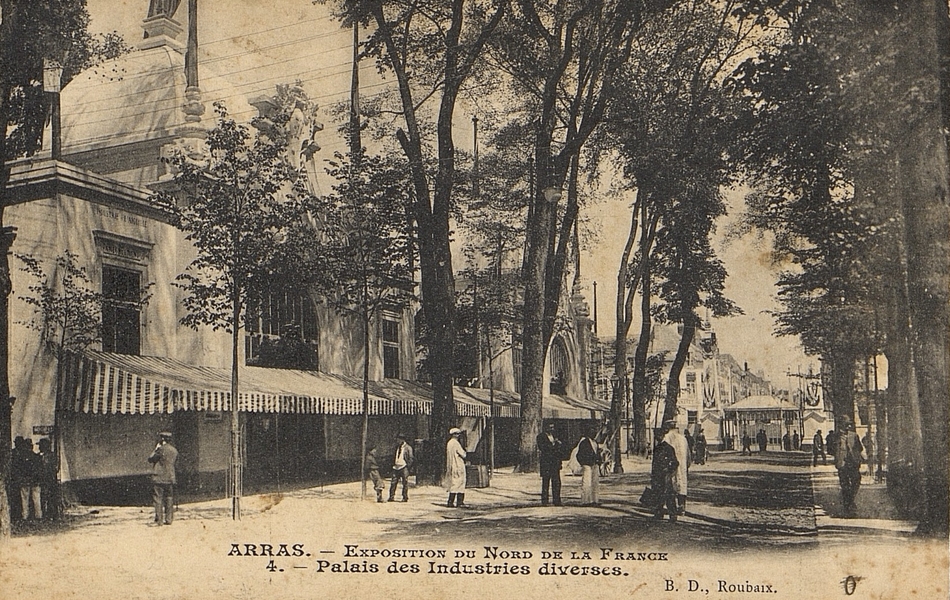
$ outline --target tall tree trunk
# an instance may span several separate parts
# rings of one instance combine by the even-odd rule
[[[2,226],[6,184],[9,178],[9,170],[4,163],[0,163],[0,538],[9,538],[11,534],[11,518],[9,500],[7,496],[7,484],[9,480],[11,461],[10,441],[12,436],[12,399],[10,395],[8,351],[9,347],[9,297],[12,291],[12,285],[10,277],[9,250],[15,238],[15,228]],[[0,149],[0,157],[4,156]]]
[[[919,25],[914,36],[904,36],[908,54],[923,63],[922,68],[936,89],[932,99],[938,108],[917,121],[907,136],[902,165],[904,172],[904,214],[908,264],[907,274],[908,300],[921,421],[921,432],[924,454],[925,496],[925,514],[919,525],[918,533],[943,537],[948,534],[948,486],[948,412],[947,391],[950,387],[948,336],[950,332],[950,198],[950,169],[946,140],[942,128],[947,124],[940,108],[941,60],[947,59],[947,7],[945,2],[924,1],[905,6],[905,10],[915,12]]]
[[[524,472],[537,471],[536,441],[542,419],[542,400],[544,388],[544,366],[562,296],[564,279],[573,227],[578,213],[578,158],[568,156],[570,173],[566,175],[568,187],[564,213],[559,225],[557,207],[563,180],[556,175],[548,178],[549,183],[538,190],[535,199],[535,207],[530,216],[535,223],[528,222],[526,238],[524,313],[522,364],[522,408],[519,471]],[[539,152],[536,164],[558,163],[558,159],[541,157]],[[558,190],[556,197],[545,195],[546,190]],[[555,173],[565,173],[562,167],[554,166]],[[544,180],[539,169],[538,181]]]
[[[643,414],[643,423],[635,422],[636,435],[642,445],[646,446],[646,404],[651,395],[649,376],[647,368],[647,361],[651,339],[652,318],[650,313],[651,307],[651,269],[650,256],[659,214],[654,214],[648,226],[647,198],[655,199],[652,194],[646,194],[641,205],[640,225],[641,229],[639,250],[640,254],[639,274],[641,301],[640,313],[641,319],[641,326],[634,357],[633,396],[634,415]],[[646,451],[645,447],[638,450]]]
[[[363,328],[363,353],[362,398],[361,441],[360,479],[361,483],[360,499],[365,501],[367,484],[366,479],[366,459],[368,448],[369,397],[368,390],[370,344],[369,343],[369,333],[370,317],[365,307],[361,315]],[[367,295],[365,282],[364,278],[364,304]]]
[[[627,384],[629,376],[627,366],[627,337],[632,321],[632,307],[631,302],[639,283],[639,279],[630,277],[630,259],[637,235],[639,206],[639,202],[634,205],[631,214],[631,224],[618,269],[616,299],[616,336],[614,346],[614,378],[623,389],[626,394],[628,388]],[[634,406],[633,413],[635,446],[633,450],[639,454],[642,444],[637,425],[639,419]],[[628,398],[624,397],[625,403]]]
[[[530,214],[526,229],[526,256],[523,275],[524,287],[522,346],[521,422],[519,452],[519,472],[535,472],[538,467],[538,458],[535,445],[542,418],[542,401],[544,389],[544,369],[549,339],[545,338],[546,299],[547,267],[549,260],[557,213],[557,202],[548,200],[543,190],[561,186],[540,177],[533,202],[534,207]],[[543,149],[539,148],[536,157],[536,165],[544,165],[536,171],[540,174],[547,170],[550,158]],[[548,138],[547,148],[551,144]]]
[[[836,431],[840,431],[840,421],[843,416],[854,422],[855,405],[854,400],[854,384],[856,355],[850,351],[842,349],[833,352],[830,356],[826,357],[830,366],[830,395],[836,422],[835,427]]]
[[[885,352],[888,362],[888,385],[886,396],[888,423],[887,486],[898,507],[915,518],[922,514],[923,480],[923,464],[920,416],[914,367],[914,351],[911,342],[911,329],[907,293],[907,255],[903,233],[894,235],[885,252],[893,257],[894,267],[883,279],[887,282],[884,321],[887,325]],[[900,188],[900,168],[889,169],[895,183],[891,195],[897,202],[897,207],[888,207],[903,215],[903,198]],[[904,227],[903,218],[898,218],[900,232]],[[893,160],[891,165],[899,165],[900,160]]]
[[[453,392],[454,370],[453,354],[456,338],[455,309],[455,286],[450,243],[449,216],[455,169],[454,143],[452,137],[452,118],[460,81],[457,71],[457,43],[447,43],[452,52],[446,52],[445,81],[438,122],[438,168],[434,184],[434,194],[430,194],[428,173],[423,151],[422,136],[410,87],[406,65],[400,62],[400,53],[383,11],[382,2],[371,5],[373,17],[383,37],[398,85],[407,131],[397,130],[397,138],[408,160],[414,193],[413,217],[416,221],[420,262],[422,303],[428,334],[426,341],[430,358],[433,400],[429,437],[438,449],[448,429],[455,425],[456,415]],[[428,457],[432,482],[437,482],[445,468],[445,454],[437,451]],[[458,35],[460,14],[449,35]]]
[[[641,277],[641,326],[634,358],[634,368],[633,389],[635,410],[643,406],[644,414],[647,401],[651,396],[649,376],[647,368],[647,361],[651,339],[652,320],[651,311],[651,269],[649,257],[649,252],[641,255],[642,272]]]
[[[695,333],[695,318],[684,318],[683,330],[675,357],[671,366],[667,384],[664,411],[664,421],[676,419],[678,398],[680,391],[680,376],[688,355]]]

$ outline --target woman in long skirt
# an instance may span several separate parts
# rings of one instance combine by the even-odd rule
[[[467,454],[459,441],[461,430],[454,427],[449,431],[450,437],[446,447],[446,475],[445,479],[448,491],[447,507],[464,507],[464,499],[466,484],[466,470],[464,460]]]
[[[599,444],[595,441],[600,428],[597,424],[591,427],[591,437],[584,437],[578,442],[576,458],[582,467],[582,504],[586,506],[599,504],[598,490],[599,478],[599,465],[602,461]]]

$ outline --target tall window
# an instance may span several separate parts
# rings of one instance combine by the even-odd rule
[[[549,390],[551,394],[561,395],[565,395],[569,376],[571,371],[567,348],[562,338],[558,335],[554,340],[551,346],[550,353],[550,359],[551,377]]]
[[[513,377],[514,391],[520,393],[522,386],[522,349],[519,347],[513,347],[511,350],[511,354]]]
[[[141,336],[141,273],[133,270],[103,265],[102,292],[104,299],[102,314],[102,349],[106,352],[135,355],[140,354]]]
[[[383,364],[384,370],[384,377],[388,379],[400,379],[400,333],[399,322],[395,316],[384,315],[382,321]]]
[[[318,366],[318,356],[317,352],[318,334],[317,318],[314,302],[306,293],[282,292],[269,294],[258,303],[249,307],[246,339],[246,363],[250,365],[277,368],[316,370]]]
[[[685,375],[685,390],[690,396],[694,396],[696,393],[697,384],[696,381],[696,372],[687,372]]]

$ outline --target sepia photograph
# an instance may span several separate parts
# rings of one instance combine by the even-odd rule
[[[948,598],[950,587],[950,2],[942,0],[0,0],[0,435],[0,596],[17,600],[266,598],[527,599]]]

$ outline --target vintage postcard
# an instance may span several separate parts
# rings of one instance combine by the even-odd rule
[[[785,1],[479,0],[1,1],[0,28],[4,173],[0,181],[0,245],[6,256],[6,374],[5,516],[0,521],[0,589],[4,598],[569,598],[946,598],[948,594],[947,370],[950,159],[947,152],[950,21],[946,2]]]

